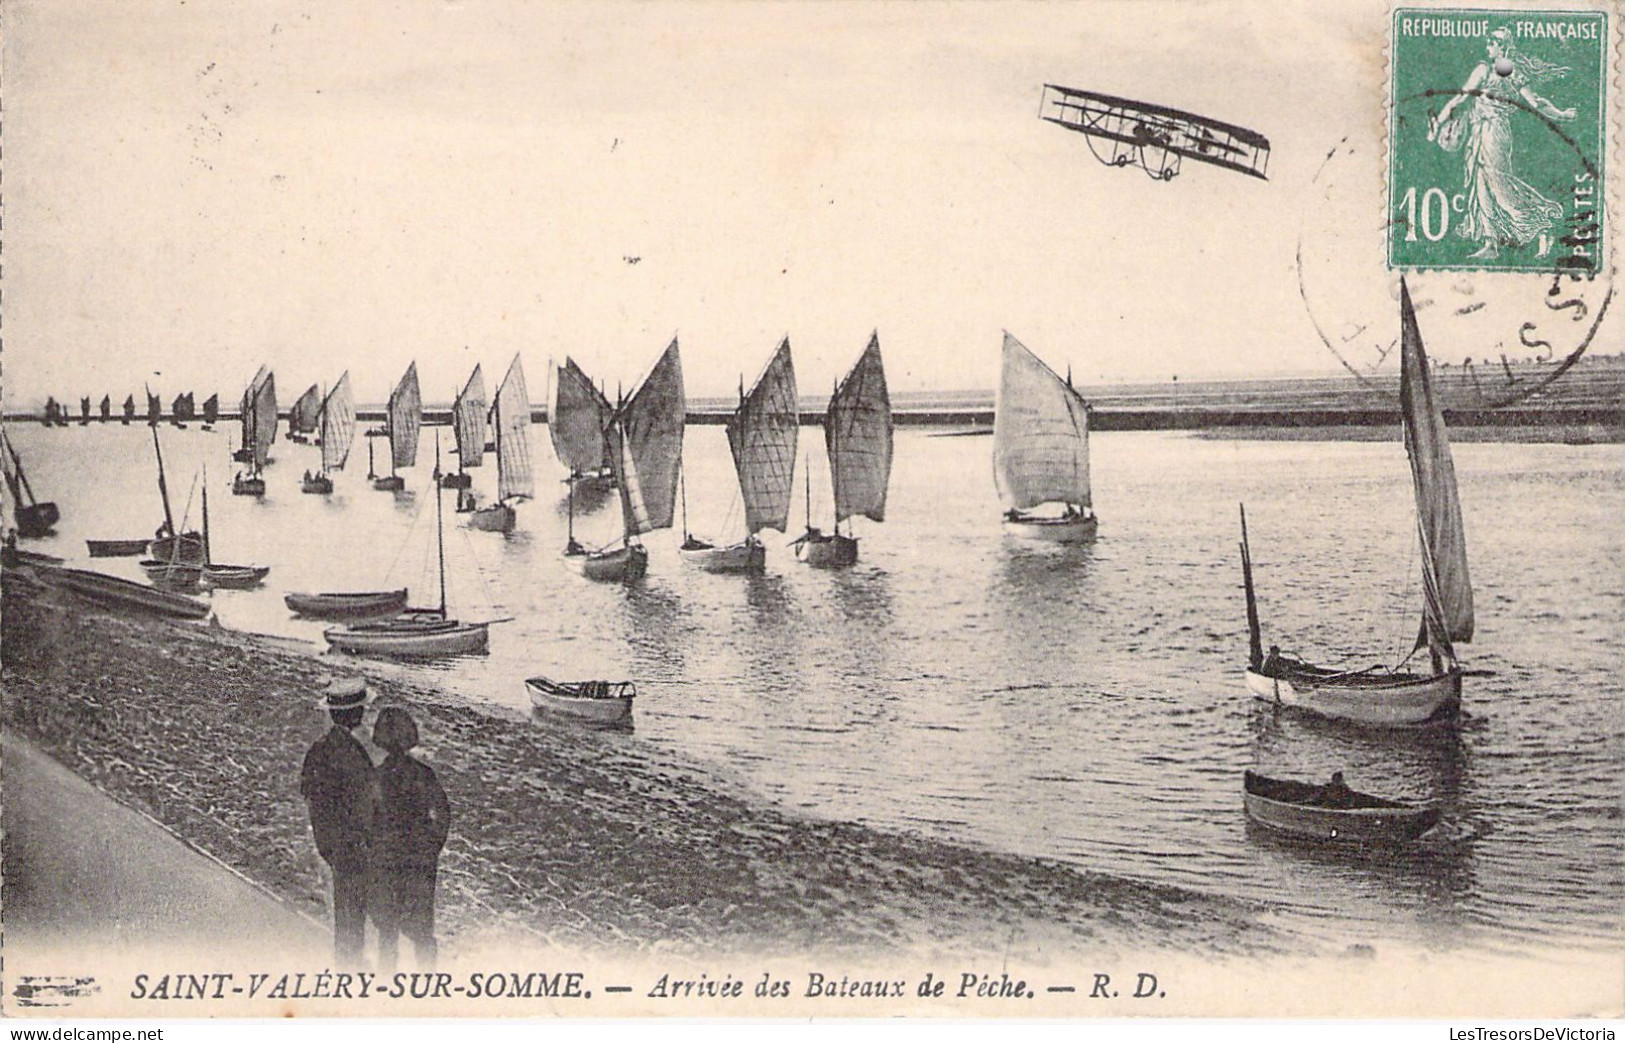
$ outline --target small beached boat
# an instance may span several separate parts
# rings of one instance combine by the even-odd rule
[[[208,616],[210,609],[207,603],[98,572],[65,568],[56,568],[41,572],[41,578],[50,584],[64,588],[93,601],[175,618],[198,619]]]
[[[17,532],[21,537],[35,538],[49,535],[60,518],[60,510],[54,502],[41,502],[36,500],[20,459],[10,439],[0,429],[0,439],[4,444],[4,453],[0,457],[0,463],[12,505]]]
[[[1414,840],[1439,824],[1443,812],[1436,806],[1418,806],[1360,793],[1342,784],[1340,773],[1328,785],[1270,778],[1247,771],[1244,778],[1244,799],[1247,818],[1273,831],[1298,838],[1347,843],[1390,843]]]
[[[201,585],[204,568],[201,564],[153,559],[145,559],[139,562],[139,566],[150,582],[155,586],[169,591],[190,592],[197,590]]]
[[[1401,408],[1405,446],[1411,463],[1422,569],[1423,610],[1420,631],[1408,659],[1426,646],[1433,666],[1430,673],[1406,671],[1404,665],[1333,669],[1316,666],[1272,648],[1264,655],[1244,507],[1241,516],[1241,552],[1250,646],[1245,678],[1248,690],[1257,698],[1329,716],[1374,726],[1416,726],[1451,722],[1460,713],[1462,672],[1454,646],[1471,640],[1475,626],[1461,507],[1445,423],[1433,391],[1428,364],[1407,287],[1401,279]]]
[[[807,532],[792,543],[801,562],[817,567],[847,567],[858,560],[858,540],[849,526],[846,534],[840,532],[840,523],[860,514],[877,522],[883,522],[893,451],[893,435],[889,394],[876,332],[856,364],[836,387],[825,416],[824,425],[835,511],[835,530],[828,534],[811,525],[811,489],[808,475]]]
[[[389,444],[390,475],[380,477],[374,473],[371,445],[369,441],[369,476],[376,490],[395,492],[405,490],[405,480],[395,472],[397,468],[414,466],[416,458],[421,424],[421,396],[416,368],[413,361],[389,396],[384,434]]]
[[[387,591],[354,592],[289,593],[284,596],[285,605],[293,612],[304,617],[333,620],[362,619],[399,614],[405,609],[408,598],[407,588]]]
[[[745,508],[746,539],[722,547],[688,533],[685,484],[683,495],[685,538],[678,553],[686,563],[709,572],[760,572],[765,568],[766,550],[757,533],[768,527],[784,533],[788,523],[799,422],[795,375],[787,336],[782,342],[747,395],[741,382],[739,407],[727,419],[726,430],[737,476],[737,486]]]
[[[538,676],[526,680],[525,685],[533,706],[594,723],[613,723],[630,718],[636,693],[635,684],[629,681],[618,682],[602,681],[560,682]]]
[[[469,512],[469,526],[477,530],[507,533],[513,531],[517,517],[514,504],[535,496],[529,437],[531,410],[520,360],[517,353],[499,388],[491,410],[498,475],[498,503]],[[483,421],[478,436],[483,439]]]
[[[128,557],[146,554],[151,541],[145,538],[129,540],[86,540],[89,557]]]
[[[1011,535],[1060,543],[1078,542],[1095,536],[1099,521],[1092,512],[1088,435],[1088,406],[1068,380],[1063,380],[1007,331],[1004,335],[1001,377],[995,413],[993,461],[996,487],[1005,506],[1004,530]]]

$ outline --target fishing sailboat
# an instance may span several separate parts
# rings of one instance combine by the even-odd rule
[[[472,479],[465,469],[481,467],[486,443],[488,402],[481,366],[476,364],[467,382],[453,401],[452,420],[458,466],[457,472],[443,475],[441,482],[443,488],[463,490],[471,487]],[[460,496],[458,511],[472,509],[464,506],[465,499]]]
[[[807,564],[822,567],[842,567],[854,564],[858,558],[857,536],[840,533],[840,523],[856,515],[883,522],[893,448],[891,410],[877,332],[854,367],[836,387],[824,420],[826,446],[829,459],[835,511],[835,530],[827,535],[811,524],[811,499],[809,478],[807,532],[794,543],[798,557]]]
[[[226,589],[248,589],[259,585],[269,573],[270,566],[235,565],[216,563],[212,557],[212,546],[210,538],[210,520],[208,498],[207,466],[203,470],[202,508],[203,522],[202,540],[203,546],[202,580],[209,586]]]
[[[405,489],[405,479],[396,473],[397,468],[414,466],[416,457],[421,421],[421,397],[416,369],[413,361],[388,399],[385,434],[390,447],[390,475],[381,477],[375,474],[372,456],[372,445],[369,440],[369,476],[375,489],[382,491],[400,491]]]
[[[147,396],[148,403],[147,420],[149,426],[155,427],[161,422],[161,401],[159,397],[148,391]]]
[[[278,415],[277,410],[274,375],[262,364],[243,396],[241,420],[244,446],[233,456],[249,465],[247,469],[234,477],[233,492],[239,495],[262,496],[266,489],[263,470],[269,459],[269,449],[275,439]]]
[[[4,454],[0,458],[0,463],[13,508],[17,532],[20,537],[35,538],[49,535],[60,518],[59,509],[53,501],[40,502],[36,500],[19,457],[4,429],[0,427],[0,442],[4,442]]]
[[[135,416],[136,405],[133,394],[127,397],[122,407],[122,413],[121,424],[127,427]]]
[[[99,405],[99,421],[104,424],[110,420],[111,412],[111,397],[105,394]]]
[[[995,483],[1005,508],[1004,529],[1012,535],[1063,543],[1082,541],[1095,535],[1099,522],[1092,509],[1088,435],[1088,406],[1068,380],[1062,379],[1013,336],[1005,331],[1000,384],[995,411],[993,459]]]
[[[50,427],[56,425],[59,410],[59,406],[53,396],[48,396],[42,418],[42,422],[43,426]]]
[[[567,357],[563,365],[558,366],[548,413],[549,434],[557,456],[570,472],[570,482],[592,481],[607,486],[614,471],[607,433],[615,410],[604,395],[572,359]]]
[[[605,581],[630,581],[642,577],[647,571],[647,551],[637,539],[644,533],[673,525],[681,463],[686,407],[678,342],[675,337],[638,389],[615,413],[610,430],[611,457],[622,504],[623,535],[618,545],[573,557],[586,578]]]
[[[309,435],[317,430],[318,414],[322,397],[318,386],[313,384],[297,399],[289,411],[288,420],[290,441],[302,444],[308,442]]]
[[[1423,609],[1419,635],[1408,659],[1426,646],[1431,660],[1431,673],[1404,671],[1404,665],[1343,669],[1322,668],[1271,648],[1267,657],[1263,649],[1244,510],[1241,548],[1250,642],[1246,686],[1258,698],[1368,725],[1422,725],[1452,720],[1460,709],[1462,669],[1456,657],[1455,644],[1470,642],[1475,625],[1461,509],[1448,437],[1407,286],[1401,281],[1401,406],[1404,442],[1411,466],[1422,567]]]
[[[194,393],[188,392],[176,397],[172,404],[172,423],[175,427],[184,429],[187,422],[195,418]]]
[[[438,483],[440,468],[437,442],[435,479],[437,557],[439,572],[439,606],[434,609],[408,609],[405,615],[373,621],[364,621],[325,630],[324,637],[334,649],[357,654],[416,659],[485,652],[488,648],[490,622],[469,623],[450,618],[447,609],[444,539],[443,500]]]
[[[745,510],[746,539],[722,548],[687,533],[685,488],[685,539],[679,551],[684,561],[710,572],[762,571],[767,551],[756,533],[768,527],[784,533],[788,524],[798,434],[799,414],[794,370],[787,336],[781,343],[747,395],[741,385],[740,404],[726,422],[726,430]]]
[[[355,405],[346,370],[338,382],[322,401],[317,418],[321,455],[321,467],[315,475],[306,472],[301,481],[301,492],[316,494],[330,494],[333,490],[331,472],[342,470],[349,454],[356,426]]]
[[[511,532],[516,522],[514,503],[535,496],[529,436],[531,413],[521,361],[517,353],[499,388],[491,410],[498,470],[498,503],[472,511],[469,520],[470,527],[484,531]]]
[[[80,418],[79,422],[80,426],[88,426],[91,418],[91,402],[90,397],[86,396],[81,398],[80,407]]]
[[[156,425],[153,425],[152,432],[158,468],[158,485],[164,512],[164,521],[157,531],[156,538],[149,544],[149,552],[152,558],[164,562],[175,562],[201,566],[205,556],[202,535],[194,531],[177,533],[171,508],[164,465]]]
[[[219,415],[219,405],[218,394],[211,394],[203,405],[203,430],[211,430]]]

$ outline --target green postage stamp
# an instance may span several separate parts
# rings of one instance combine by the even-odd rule
[[[1599,11],[1506,10],[1398,8],[1392,14],[1387,258],[1389,268],[1592,274],[1601,267],[1607,226],[1603,205],[1607,94],[1611,40],[1606,14]]]

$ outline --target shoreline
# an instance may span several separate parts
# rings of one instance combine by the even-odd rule
[[[408,706],[424,734],[420,753],[438,772],[454,807],[451,838],[442,857],[436,920],[443,948],[453,953],[514,938],[576,951],[650,955],[959,952],[1176,950],[1232,955],[1314,953],[1320,946],[1267,924],[1270,907],[1098,874],[1055,863],[852,824],[801,817],[635,745],[635,740],[478,705],[367,662],[291,652],[261,638],[215,627],[114,615],[57,590],[31,591],[15,578],[6,587],[0,646],[4,655],[3,722],[103,792],[145,814],[306,914],[326,922],[326,884],[296,784],[303,751],[328,727],[311,694],[329,673],[364,674],[382,704]]]

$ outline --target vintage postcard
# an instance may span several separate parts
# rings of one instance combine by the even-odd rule
[[[1625,1010],[1621,556],[1625,551],[1625,364],[1616,294],[1621,11],[1611,3],[630,3],[5,0],[3,15],[4,499],[0,679],[4,1015],[15,1017],[1619,1017]]]

